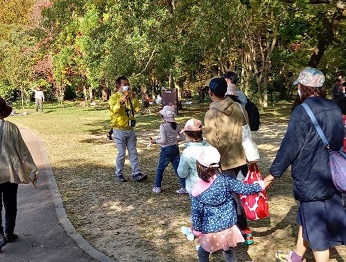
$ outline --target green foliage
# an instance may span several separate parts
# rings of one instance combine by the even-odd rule
[[[179,86],[183,89],[196,90],[202,86],[206,79],[232,69],[241,74],[241,86],[249,95],[253,93],[262,101],[268,90],[279,92],[282,99],[291,93],[288,86],[292,76],[308,63],[319,39],[323,35],[335,12],[335,5],[311,5],[309,0],[295,1],[291,5],[279,0],[246,1],[234,0],[207,1],[187,0],[178,1],[146,0],[141,1],[109,0],[53,0],[51,5],[43,10],[42,24],[30,31],[7,20],[7,27],[0,34],[0,54],[5,53],[0,59],[0,80],[13,88],[27,88],[29,82],[48,81],[43,85],[55,89],[54,93],[62,102],[66,88],[72,88],[80,97],[89,87],[107,92],[114,86],[115,79],[122,74],[128,76],[134,85],[145,85],[150,89],[157,85],[167,87]],[[320,68],[333,75],[343,67],[345,35],[340,32],[346,27],[343,20],[335,31],[336,41],[330,45],[320,63]],[[42,58],[52,56],[52,70],[32,75],[32,67]],[[27,0],[17,15],[19,23],[27,21],[33,1]],[[42,37],[40,48],[32,48],[36,40],[30,35],[33,31]]]
[[[1,2],[0,23],[9,25],[14,23],[19,24],[25,25],[29,23],[30,21],[30,14],[32,10],[34,4],[34,0],[9,0],[11,1],[2,0]],[[4,31],[1,32],[4,33]]]
[[[13,88],[9,84],[4,82],[0,82],[0,96],[6,100],[11,99],[13,94]]]
[[[5,38],[0,38],[0,78],[2,83],[6,83],[6,88],[8,95],[17,91],[20,91],[24,102],[29,100],[28,91],[30,89],[29,85],[31,76],[33,61],[35,38],[30,35],[26,29],[18,25],[8,25],[5,26],[7,34]]]

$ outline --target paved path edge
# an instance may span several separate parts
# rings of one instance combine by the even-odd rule
[[[36,140],[39,142],[41,154],[45,164],[45,170],[48,180],[50,189],[54,204],[55,209],[59,222],[69,237],[71,237],[76,244],[85,252],[94,258],[101,262],[115,262],[115,261],[96,249],[92,246],[78,233],[68,217],[62,201],[54,175],[50,164],[45,146],[43,142],[39,139]]]

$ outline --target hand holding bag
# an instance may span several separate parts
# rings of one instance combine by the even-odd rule
[[[303,108],[305,109],[314,125],[329,154],[329,164],[331,172],[333,183],[337,190],[343,193],[346,193],[346,155],[344,151],[342,146],[339,151],[334,151],[330,149],[328,141],[321,128],[315,116],[308,105],[306,103],[302,103]]]
[[[266,218],[270,216],[269,211],[269,207],[266,190],[265,189],[260,192],[255,194],[249,195],[240,195],[240,197],[247,219],[252,220],[256,220]],[[243,182],[243,183],[248,184],[252,184],[257,181],[263,180],[262,176],[256,164],[252,164],[249,166],[249,170]]]

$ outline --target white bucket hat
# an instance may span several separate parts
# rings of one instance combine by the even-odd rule
[[[203,147],[200,153],[197,157],[196,160],[202,165],[206,167],[220,167],[220,154],[218,150],[214,147],[210,146],[205,146],[207,147]]]

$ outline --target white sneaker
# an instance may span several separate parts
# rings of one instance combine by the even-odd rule
[[[161,193],[161,187],[155,187],[151,190],[155,193]]]
[[[185,188],[181,188],[178,190],[176,190],[176,193],[181,194],[188,194],[188,193]]]

